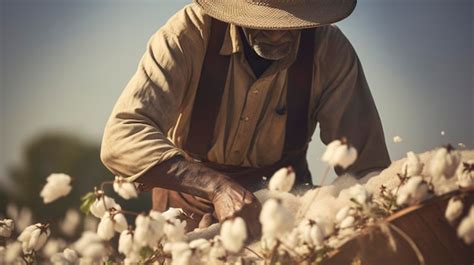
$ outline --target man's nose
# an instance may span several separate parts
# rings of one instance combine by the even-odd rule
[[[282,38],[287,32],[286,30],[266,30],[262,32],[266,39],[267,38],[269,41],[276,42]]]

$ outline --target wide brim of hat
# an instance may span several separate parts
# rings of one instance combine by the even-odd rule
[[[349,16],[353,11],[356,5],[357,0],[331,0],[301,1],[301,4],[294,4],[284,3],[279,6],[259,5],[251,2],[231,0],[194,0],[195,3],[203,9],[205,13],[219,20],[248,28],[275,30],[312,28],[337,22]]]

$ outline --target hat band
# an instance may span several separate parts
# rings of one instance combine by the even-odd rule
[[[246,0],[247,3],[254,5],[263,6],[274,7],[291,6],[295,6],[310,3],[308,2],[313,2],[310,0],[269,0],[265,1],[259,0]]]

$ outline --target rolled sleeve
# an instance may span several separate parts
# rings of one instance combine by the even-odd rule
[[[389,166],[391,162],[388,154],[381,121],[368,85],[359,59],[351,44],[339,29],[333,26],[331,35],[328,40],[328,48],[324,58],[325,78],[324,86],[316,116],[320,126],[320,136],[323,143],[327,145],[334,140],[344,137],[358,150],[358,157],[354,164],[344,170],[339,167],[334,168],[338,176],[347,172],[360,178],[373,171],[379,171]]]
[[[115,105],[105,128],[101,148],[101,159],[107,168],[117,175],[122,176],[134,181],[149,169],[157,164],[177,155],[185,155],[184,151],[177,147],[167,136],[167,132],[175,125],[179,115],[182,102],[188,88],[195,60],[202,60],[199,55],[204,46],[202,35],[195,21],[191,21],[189,13],[194,11],[188,8],[179,13],[151,37],[147,45],[146,51],[141,59],[137,70],[123,91]]]

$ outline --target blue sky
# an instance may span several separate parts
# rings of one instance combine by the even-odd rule
[[[64,131],[74,133],[90,141],[99,143],[104,125],[116,99],[134,72],[149,37],[172,15],[190,1],[153,0],[0,0],[1,33],[0,38],[0,180],[5,174],[5,166],[20,162],[22,147],[34,136],[47,131]],[[338,24],[354,46],[361,60],[382,120],[392,160],[398,159],[411,150],[420,152],[448,142],[455,143],[462,142],[472,148],[474,143],[473,75],[473,3],[469,0],[359,0],[356,10],[350,17]],[[323,170],[319,160],[323,147],[315,134],[309,153],[309,162],[314,175],[318,176]],[[405,141],[396,146],[390,139],[399,134]],[[442,138],[439,131],[445,131],[446,135]]]

